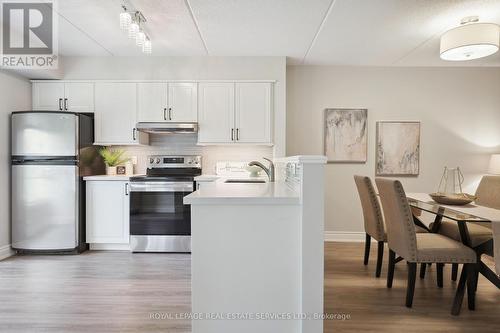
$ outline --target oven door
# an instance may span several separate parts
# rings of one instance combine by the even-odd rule
[[[132,251],[137,252],[190,252],[190,240],[191,228],[190,221],[191,217],[190,210],[190,205],[183,205],[183,197],[193,192],[194,186],[194,182],[184,181],[163,181],[159,182],[146,181],[142,182],[130,182],[130,230]]]

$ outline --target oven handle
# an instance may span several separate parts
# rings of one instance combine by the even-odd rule
[[[193,182],[130,182],[130,192],[193,192],[194,187]]]

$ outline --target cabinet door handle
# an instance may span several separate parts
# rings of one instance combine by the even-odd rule
[[[63,110],[62,105],[62,98],[59,98],[59,110],[62,111]]]
[[[129,194],[128,183],[125,183],[125,195],[128,196]]]
[[[237,128],[236,131],[236,140],[239,141],[239,128]]]
[[[136,128],[133,128],[133,139],[135,142],[136,138]]]
[[[231,131],[231,141],[234,141],[234,128],[232,128]]]
[[[167,120],[167,115],[166,114],[167,108],[164,108],[163,113],[164,120]]]
[[[67,105],[67,103],[68,99],[66,98],[64,98],[64,110],[68,111],[66,110],[68,110]]]
[[[172,108],[169,108],[169,120],[172,120]]]

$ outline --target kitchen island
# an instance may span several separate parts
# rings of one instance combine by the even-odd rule
[[[256,183],[227,183],[222,179],[206,185],[184,198],[184,203],[191,205],[192,263],[192,332],[232,332],[315,333],[324,331],[321,317],[323,310],[324,167],[326,160],[324,156],[297,156],[276,160],[277,175],[276,182]]]

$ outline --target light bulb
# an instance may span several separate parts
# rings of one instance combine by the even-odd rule
[[[152,45],[151,40],[147,39],[143,42],[142,49],[143,53],[150,54],[152,53]]]
[[[132,20],[132,19],[130,14],[126,12],[124,12],[120,14],[120,28],[123,30],[128,30]]]
[[[146,36],[144,32],[142,31],[138,31],[136,35],[136,45],[138,46],[142,46],[146,39]]]
[[[139,30],[139,26],[136,22],[132,22],[129,27],[128,32],[128,37],[131,39],[135,39]]]

